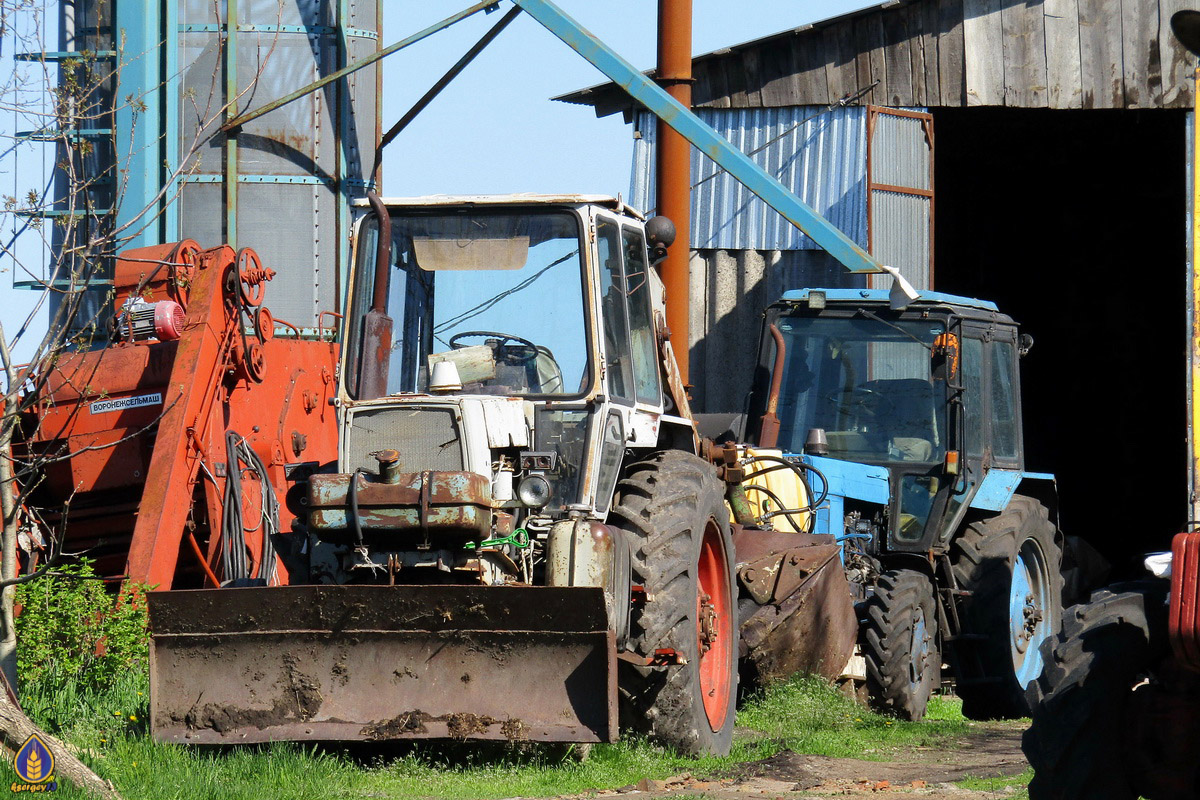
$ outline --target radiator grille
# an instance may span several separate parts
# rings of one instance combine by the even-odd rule
[[[439,471],[460,471],[464,469],[461,441],[453,409],[404,407],[361,411],[354,414],[346,442],[347,472],[362,467],[375,472],[378,463],[370,454],[383,449],[396,449],[400,455],[399,463],[402,472]]]

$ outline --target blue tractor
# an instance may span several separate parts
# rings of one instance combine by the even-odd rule
[[[1057,632],[1061,617],[1063,538],[1058,527],[1054,476],[1024,470],[1018,361],[1033,343],[993,303],[927,291],[911,302],[879,289],[806,289],[788,292],[766,311],[756,377],[749,403],[749,439],[762,447],[782,449],[785,459],[804,467],[810,486],[809,531],[837,538],[859,612],[861,645],[872,702],[881,709],[912,720],[922,718],[931,692],[940,684],[943,662],[950,665],[967,717],[979,719],[1027,716],[1026,688],[1043,672],[1039,644]]]

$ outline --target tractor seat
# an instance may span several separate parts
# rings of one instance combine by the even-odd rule
[[[886,442],[887,452],[903,461],[931,461],[940,442],[934,399],[934,387],[930,381],[917,378],[868,381],[861,386],[879,398],[876,406],[879,417],[874,433]]]

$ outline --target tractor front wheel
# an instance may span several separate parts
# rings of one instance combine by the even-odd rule
[[[938,644],[936,607],[930,578],[919,572],[901,569],[889,571],[881,575],[865,605],[866,618],[861,631],[862,648],[867,667],[867,685],[872,705],[879,710],[912,721],[922,720],[930,696],[940,682],[941,658]]]
[[[732,740],[737,682],[737,632],[734,554],[722,486],[712,466],[690,453],[664,450],[633,464],[619,484],[612,519],[631,539],[633,582],[645,588],[645,601],[633,609],[630,648],[644,658],[662,654],[663,660],[677,662],[666,666],[637,666],[622,662],[619,677],[623,724],[685,754],[728,754]]]

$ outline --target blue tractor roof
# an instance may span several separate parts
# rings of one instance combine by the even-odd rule
[[[824,292],[827,301],[832,303],[861,301],[884,303],[889,303],[889,291],[882,289],[871,289],[806,288],[787,291],[782,295],[782,301],[807,301],[810,291]],[[923,291],[917,300],[910,305],[930,304],[951,305],[990,311],[999,311],[994,302],[937,292]]]

